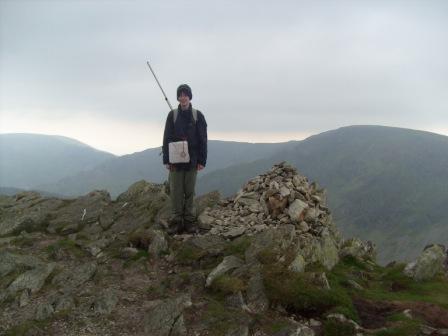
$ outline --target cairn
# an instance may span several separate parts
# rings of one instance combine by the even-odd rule
[[[298,173],[297,169],[282,161],[266,173],[259,175],[247,182],[235,197],[222,200],[219,205],[213,208],[208,208],[200,215],[199,220],[201,229],[208,230],[208,234],[219,235],[232,239],[244,234],[251,235],[269,228],[276,227],[286,224],[294,224],[298,233],[308,233],[314,236],[320,236],[325,228],[333,225],[329,209],[326,205],[326,199],[325,190],[318,187],[316,183],[309,183],[308,179]]]

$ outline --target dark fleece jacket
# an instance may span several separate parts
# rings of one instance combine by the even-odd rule
[[[175,169],[182,170],[196,169],[197,164],[206,165],[207,157],[207,124],[204,116],[198,109],[197,114],[197,121],[195,122],[192,113],[192,107],[190,103],[189,110],[182,111],[179,104],[177,117],[175,124],[173,118],[173,111],[170,111],[167,117],[165,127],[163,139],[163,163],[168,165],[169,161],[168,143],[185,140],[188,140],[188,149],[190,156],[190,162],[174,164]]]

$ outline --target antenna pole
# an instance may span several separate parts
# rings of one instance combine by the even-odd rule
[[[148,60],[147,63],[147,64],[155,79],[163,94],[166,102],[167,102],[168,106],[169,106],[170,110],[173,110],[173,108],[170,103],[160,83],[158,79],[149,62]]]

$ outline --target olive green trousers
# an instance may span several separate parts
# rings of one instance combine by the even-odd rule
[[[179,171],[170,171],[169,175],[170,195],[172,206],[172,220],[178,221],[183,219],[184,221],[193,222],[196,220],[196,215],[194,207],[195,183],[196,183],[197,171],[196,169],[192,169],[188,171],[177,170]]]

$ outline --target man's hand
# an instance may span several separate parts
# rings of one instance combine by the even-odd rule
[[[171,164],[165,164],[166,169],[171,170]]]
[[[197,164],[197,171],[199,171],[205,168],[204,167],[204,166],[200,164]]]

